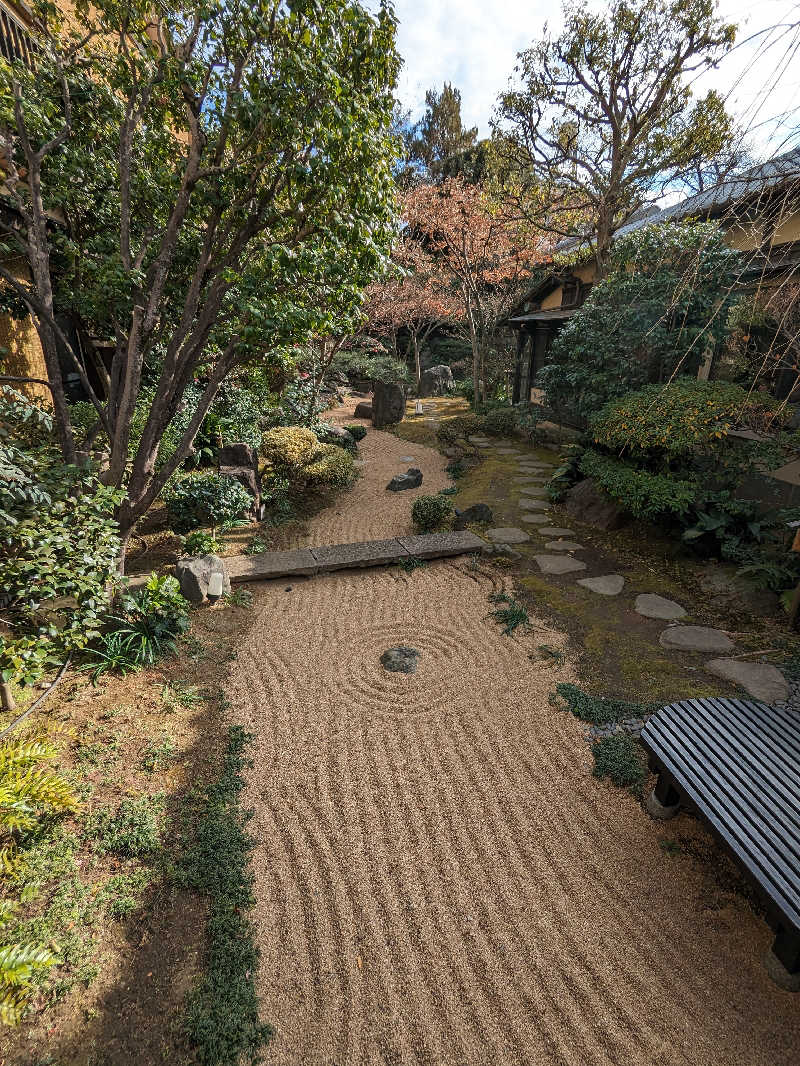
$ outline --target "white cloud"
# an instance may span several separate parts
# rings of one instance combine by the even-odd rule
[[[423,112],[425,90],[449,80],[462,92],[462,115],[465,125],[478,126],[481,137],[489,134],[489,121],[498,94],[507,84],[519,51],[541,36],[546,21],[556,28],[560,21],[560,5],[552,0],[502,0],[494,5],[484,0],[396,0],[395,7],[399,19],[398,46],[405,63],[397,91],[404,106],[410,108],[415,119]],[[748,124],[757,123],[756,142],[764,151],[779,143],[788,128],[786,122],[775,132],[779,117],[800,107],[800,53],[782,69],[780,64],[790,40],[779,41],[775,32],[771,49],[762,51],[763,37],[737,48],[717,70],[703,77],[696,88],[715,87],[728,98],[731,111],[748,119]],[[719,13],[740,25],[739,41],[777,23],[800,20],[798,0],[762,0],[758,5],[749,0],[722,0]],[[788,122],[800,127],[797,114]]]

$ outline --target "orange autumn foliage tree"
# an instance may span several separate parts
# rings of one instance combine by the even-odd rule
[[[462,313],[461,304],[454,292],[450,277],[432,255],[426,251],[415,235],[407,230],[398,238],[392,254],[393,271],[385,278],[369,286],[365,308],[368,328],[372,334],[382,337],[391,337],[395,348],[398,330],[406,330],[409,340],[409,352],[413,351],[416,383],[419,388],[421,373],[420,349],[432,332],[443,324],[455,322]]]
[[[449,290],[461,308],[457,317],[471,344],[476,404],[486,400],[485,369],[487,353],[498,340],[498,326],[520,295],[533,268],[550,260],[555,237],[508,219],[511,213],[481,185],[468,183],[460,178],[451,178],[437,185],[422,184],[406,192],[402,206],[403,217],[415,239],[436,264],[439,274],[449,280]]]

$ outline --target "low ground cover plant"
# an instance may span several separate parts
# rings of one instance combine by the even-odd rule
[[[638,794],[646,778],[647,772],[642,748],[628,734],[617,734],[612,736],[600,738],[593,743],[592,750],[594,760],[593,775],[598,778],[608,777],[616,786],[631,789]]]
[[[360,424],[349,424],[344,427],[350,432],[356,442],[363,440],[367,433],[367,428]]]
[[[215,554],[219,551],[221,546],[219,541],[211,534],[202,530],[195,530],[187,535],[183,541],[183,551],[186,556],[201,556],[209,554]]]

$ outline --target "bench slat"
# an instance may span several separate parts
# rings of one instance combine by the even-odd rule
[[[652,715],[641,734],[642,744],[673,779],[677,788],[700,812],[775,905],[785,921],[800,931],[800,716],[743,700],[697,699],[671,704]]]

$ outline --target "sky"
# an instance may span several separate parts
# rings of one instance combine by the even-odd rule
[[[554,0],[499,0],[394,0],[399,23],[398,45],[405,62],[397,91],[402,103],[416,120],[423,112],[425,89],[450,81],[462,92],[462,116],[465,126],[477,126],[481,137],[489,134],[489,120],[498,94],[506,85],[514,67],[516,54],[542,35],[546,21],[555,29],[560,23],[560,4]],[[715,88],[727,97],[729,110],[754,127],[755,154],[767,156],[783,146],[790,126],[800,128],[800,51],[790,63],[789,44],[800,44],[800,31],[779,40],[780,30],[768,37],[760,36],[750,43],[742,43],[722,62],[720,69],[706,74],[696,88]],[[719,14],[740,26],[739,41],[786,21],[800,21],[800,0],[719,0]]]

